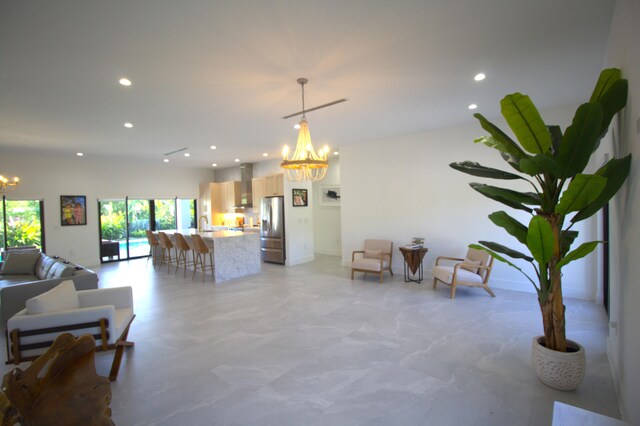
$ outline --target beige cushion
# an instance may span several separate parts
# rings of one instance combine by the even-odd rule
[[[37,250],[13,250],[8,252],[7,257],[0,271],[0,273],[7,275],[35,275],[35,266],[40,254]]]
[[[443,282],[450,284],[452,284],[454,267],[446,266],[435,266],[432,271],[433,277],[438,279]],[[457,274],[457,281],[477,283],[482,283],[482,277],[475,273],[459,268]]]
[[[481,260],[473,260],[466,258],[462,263],[462,264],[459,269],[464,269],[469,271],[473,273],[477,273],[479,269],[478,266],[482,265],[481,264]]]
[[[382,250],[369,250],[365,249],[364,252],[364,256],[365,258],[374,259],[380,259],[382,254]]]
[[[380,272],[381,268],[381,264],[380,259],[360,258],[355,260],[352,264],[352,269],[369,271],[376,272]],[[382,263],[383,268],[387,268],[389,266],[389,262],[385,260]]]
[[[26,305],[27,314],[31,315],[36,314],[74,309],[79,309],[79,303],[78,298],[73,281],[68,280],[62,282],[57,286],[45,293],[27,300]]]

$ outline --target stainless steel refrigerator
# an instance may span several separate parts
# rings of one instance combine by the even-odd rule
[[[267,197],[261,200],[260,213],[261,223],[260,227],[261,251],[261,259],[265,262],[284,264],[286,256],[285,251],[284,207],[284,197],[280,196],[274,197]]]

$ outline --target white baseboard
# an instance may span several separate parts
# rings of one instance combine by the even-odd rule
[[[334,256],[340,256],[342,255],[341,250],[323,249],[320,248],[320,249],[317,248],[314,250],[315,254],[329,255]]]
[[[622,416],[622,419],[625,420],[629,418],[628,414],[628,410],[625,398],[621,388],[619,379],[621,376],[618,363],[617,362],[617,357],[614,356],[615,351],[613,347],[611,338],[607,338],[607,358],[608,358],[618,402],[619,410]]]
[[[311,262],[315,260],[315,256],[311,254],[311,256],[300,257],[291,259],[286,259],[285,264],[287,266],[292,266],[305,263]]]

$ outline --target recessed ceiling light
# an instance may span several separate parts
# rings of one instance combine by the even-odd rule
[[[237,158],[233,161],[237,162],[240,162],[240,159]]]
[[[120,84],[124,86],[131,86],[131,84],[132,84],[130,80],[126,78],[121,78],[119,81]]]
[[[186,157],[190,157],[190,152],[189,154],[188,152],[183,155]]]
[[[300,129],[300,125],[298,123],[293,126],[295,130],[296,129]]]
[[[214,150],[218,148],[214,145],[213,145],[209,147],[211,148],[209,149]]]
[[[128,128],[132,128],[133,126],[133,124],[129,122],[125,122],[127,123],[124,123],[124,127]]]
[[[264,157],[268,157],[268,152],[267,154],[266,152],[261,155]]]
[[[475,104],[470,104],[468,107],[468,109],[473,110],[477,108],[478,106]]]
[[[79,152],[76,154],[78,157],[82,157],[84,154],[81,152]]]
[[[166,158],[162,161],[166,162],[164,163],[168,163],[170,160]]]
[[[214,163],[213,162],[212,167],[217,167],[217,165],[218,164]]]
[[[339,152],[338,151],[334,151],[333,155],[334,153],[334,156],[339,156]]]
[[[478,73],[474,78],[475,81],[481,81],[485,79],[486,77],[487,76],[483,73]]]

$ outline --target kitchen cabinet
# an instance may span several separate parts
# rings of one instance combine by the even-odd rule
[[[252,178],[252,200],[253,208],[259,213],[260,206],[262,198],[264,198],[265,194],[265,178],[264,177],[260,178]]]
[[[265,196],[284,196],[284,178],[283,174],[278,174],[265,177]]]
[[[241,183],[238,181],[231,181],[227,182],[220,183],[220,200],[221,212],[226,213],[235,213],[235,206],[241,205]]]

